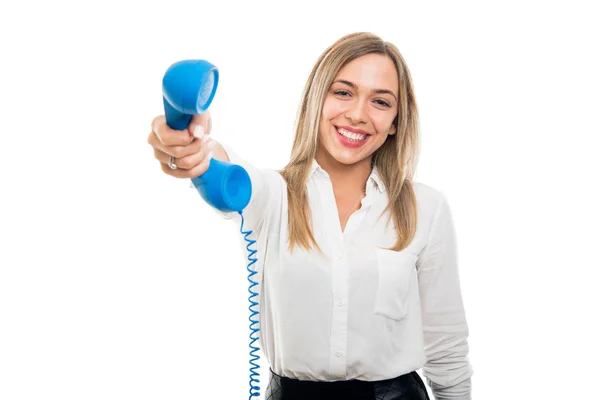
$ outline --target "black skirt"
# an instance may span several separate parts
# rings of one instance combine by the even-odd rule
[[[375,400],[430,400],[424,383],[416,371],[391,379],[379,381],[364,381],[354,380],[329,382],[311,381],[303,381],[279,376],[270,369],[270,380],[265,393],[265,400]]]

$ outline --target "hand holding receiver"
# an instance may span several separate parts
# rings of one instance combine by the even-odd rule
[[[172,129],[179,130],[184,130],[188,127],[193,115],[204,113],[209,108],[217,89],[219,77],[218,69],[210,63],[204,60],[184,60],[172,64],[165,73],[162,83],[163,101],[167,125]],[[213,158],[210,162],[208,169],[200,176],[192,178],[192,182],[203,199],[213,207],[223,212],[240,212],[246,207],[250,200],[252,192],[251,180],[246,170],[238,165],[218,160]]]

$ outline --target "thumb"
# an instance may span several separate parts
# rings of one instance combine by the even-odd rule
[[[188,131],[194,136],[200,138],[210,133],[212,122],[211,124],[211,119],[210,114],[207,110],[205,113],[201,114],[193,115],[191,120],[188,126]]]

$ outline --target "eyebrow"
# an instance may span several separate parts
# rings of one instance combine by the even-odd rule
[[[380,94],[389,94],[393,96],[396,101],[397,101],[397,99],[395,95],[391,90],[385,89],[375,89],[374,92]],[[341,83],[349,86],[356,90],[358,90],[357,86],[353,83],[349,81],[345,80],[337,80],[332,83]]]

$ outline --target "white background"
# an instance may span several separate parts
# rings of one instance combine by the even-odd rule
[[[239,227],[216,216],[186,181],[163,175],[147,141],[151,119],[162,112],[161,79],[169,64],[181,59],[204,58],[219,66],[222,80],[211,109],[214,136],[260,167],[279,168],[286,164],[291,150],[293,124],[303,84],[319,54],[336,39],[352,31],[371,31],[398,45],[411,70],[421,117],[422,148],[417,180],[442,190],[449,198],[457,227],[463,294],[469,322],[474,399],[597,399],[598,346],[599,192],[599,19],[590,2],[431,2],[373,1],[263,2],[177,1],[156,2],[7,2],[0,6],[2,151],[1,155],[0,400],[38,399],[213,399],[226,388],[231,399],[248,398],[248,299],[245,257],[239,246]],[[267,387],[267,365],[263,362],[261,392]]]

